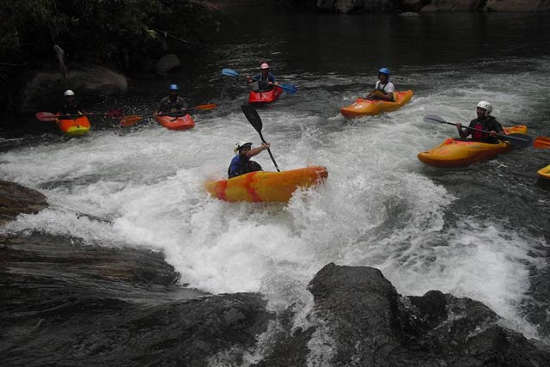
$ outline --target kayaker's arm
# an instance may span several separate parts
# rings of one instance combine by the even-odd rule
[[[466,138],[470,133],[469,129],[467,128],[464,130],[461,123],[457,123],[456,126],[459,134],[461,138]]]
[[[393,93],[386,93],[380,90],[376,89],[369,93],[365,99],[376,99],[389,101],[393,101]]]
[[[251,149],[245,153],[248,158],[250,158],[258,154],[264,150],[268,149],[270,147],[270,143],[262,143],[262,145],[258,147]]]

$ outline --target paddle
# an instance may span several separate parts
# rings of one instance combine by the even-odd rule
[[[116,118],[120,118],[122,115],[120,110],[111,110],[104,113],[96,112],[98,113],[86,113],[81,115],[79,114],[73,114],[57,115],[53,113],[49,112],[39,112],[34,115],[39,121],[46,122],[56,122],[60,118],[65,118],[69,119],[76,118],[83,116],[88,116],[103,115],[106,117]]]
[[[158,114],[160,116],[166,115],[171,116],[176,116],[176,117],[185,115],[187,112],[197,110],[195,111],[200,111],[211,110],[217,107],[217,105],[212,103],[208,104],[205,104],[192,107],[183,109],[181,112],[174,113]]]
[[[496,134],[496,136],[510,143],[513,147],[520,148],[529,147],[532,143],[532,138],[527,135],[523,134],[514,134],[506,135]],[[428,115],[424,117],[424,121],[429,122],[434,122],[456,126],[458,124],[449,122],[436,115]],[[485,133],[490,135],[489,131],[473,128],[467,127],[467,129]]]
[[[550,149],[550,139],[549,137],[539,136],[534,140],[534,144],[532,145],[536,148],[541,149]]]
[[[105,113],[91,113],[83,115],[68,115],[58,116],[50,112],[39,112],[35,115],[38,120],[45,122],[58,122],[59,117],[63,117],[67,118],[94,115],[103,115],[106,117],[116,118],[120,118],[120,126],[125,127],[133,126],[144,118],[138,115],[132,115],[122,116],[120,110],[113,110]]]
[[[286,92],[290,94],[293,94],[297,92],[297,87],[291,84],[290,84],[279,83],[275,85],[281,88]],[[227,68],[223,68],[225,69],[222,69],[222,75],[233,77],[238,77],[239,73],[232,69]]]
[[[247,105],[242,105],[241,108],[247,119],[254,128],[258,133],[263,143],[267,143],[266,142],[263,137],[261,132],[262,128],[262,122],[260,117],[254,107]],[[269,148],[268,147],[268,152],[278,172],[280,172],[280,170]]]
[[[120,126],[125,127],[129,127],[135,125],[135,124],[143,119],[143,117],[139,115],[129,115],[121,118],[120,122]]]
[[[174,117],[173,121],[177,120],[177,118],[185,115],[189,112],[194,110],[199,111],[211,110],[217,107],[217,105],[212,103],[208,104],[205,104],[196,106],[189,108],[184,109],[180,112],[170,113],[161,114],[157,114],[157,116],[167,116]]]

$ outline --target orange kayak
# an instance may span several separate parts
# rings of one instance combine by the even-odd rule
[[[340,113],[347,118],[354,118],[369,115],[375,115],[384,112],[388,112],[396,110],[400,108],[412,98],[413,94],[413,90],[406,90],[408,91],[394,92],[394,101],[370,100],[359,98],[352,104],[341,108]]]
[[[314,186],[323,181],[328,175],[327,168],[320,166],[313,166],[309,167],[279,172],[272,172],[258,171],[249,173],[228,179],[216,181],[206,181],[205,186],[206,190],[213,196],[219,199],[231,202],[239,201],[256,202],[287,202],[297,188]]]
[[[499,154],[508,151],[511,147],[508,143],[501,141],[495,144],[486,143],[468,140],[448,138],[440,145],[428,151],[422,152],[418,154],[418,159],[426,164],[437,167],[464,167],[477,162],[487,160],[493,158]],[[511,127],[503,128],[507,134],[517,133],[524,134],[527,132],[527,128],[524,124]]]
[[[61,131],[66,134],[72,136],[79,136],[84,135],[88,133],[91,127],[89,120],[86,116],[81,116],[71,119],[70,118],[57,120],[57,124]]]
[[[176,117],[166,115],[160,116],[155,116],[155,119],[164,127],[171,130],[186,130],[194,127],[195,123],[192,117],[188,114]]]

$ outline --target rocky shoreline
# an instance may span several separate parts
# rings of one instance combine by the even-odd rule
[[[2,301],[0,311],[0,349],[4,366],[95,366],[99,365],[136,366],[204,366],[213,365],[290,366],[321,365],[346,366],[550,366],[550,347],[502,326],[500,317],[482,303],[468,298],[458,298],[435,290],[418,297],[400,295],[378,269],[327,264],[311,280],[308,289],[313,296],[314,304],[305,317],[308,323],[296,325],[293,307],[277,315],[270,311],[262,294],[246,293],[212,295],[182,286],[177,272],[165,262],[161,253],[141,249],[91,246],[74,238],[57,237],[42,233],[4,233],[0,238],[0,289]],[[48,206],[43,194],[3,180],[0,184],[0,215],[4,223],[22,213],[32,214]]]

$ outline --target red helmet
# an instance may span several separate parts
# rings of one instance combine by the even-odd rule
[[[267,62],[263,62],[262,64],[261,62],[260,69],[262,70],[266,70],[270,68],[268,63]]]

